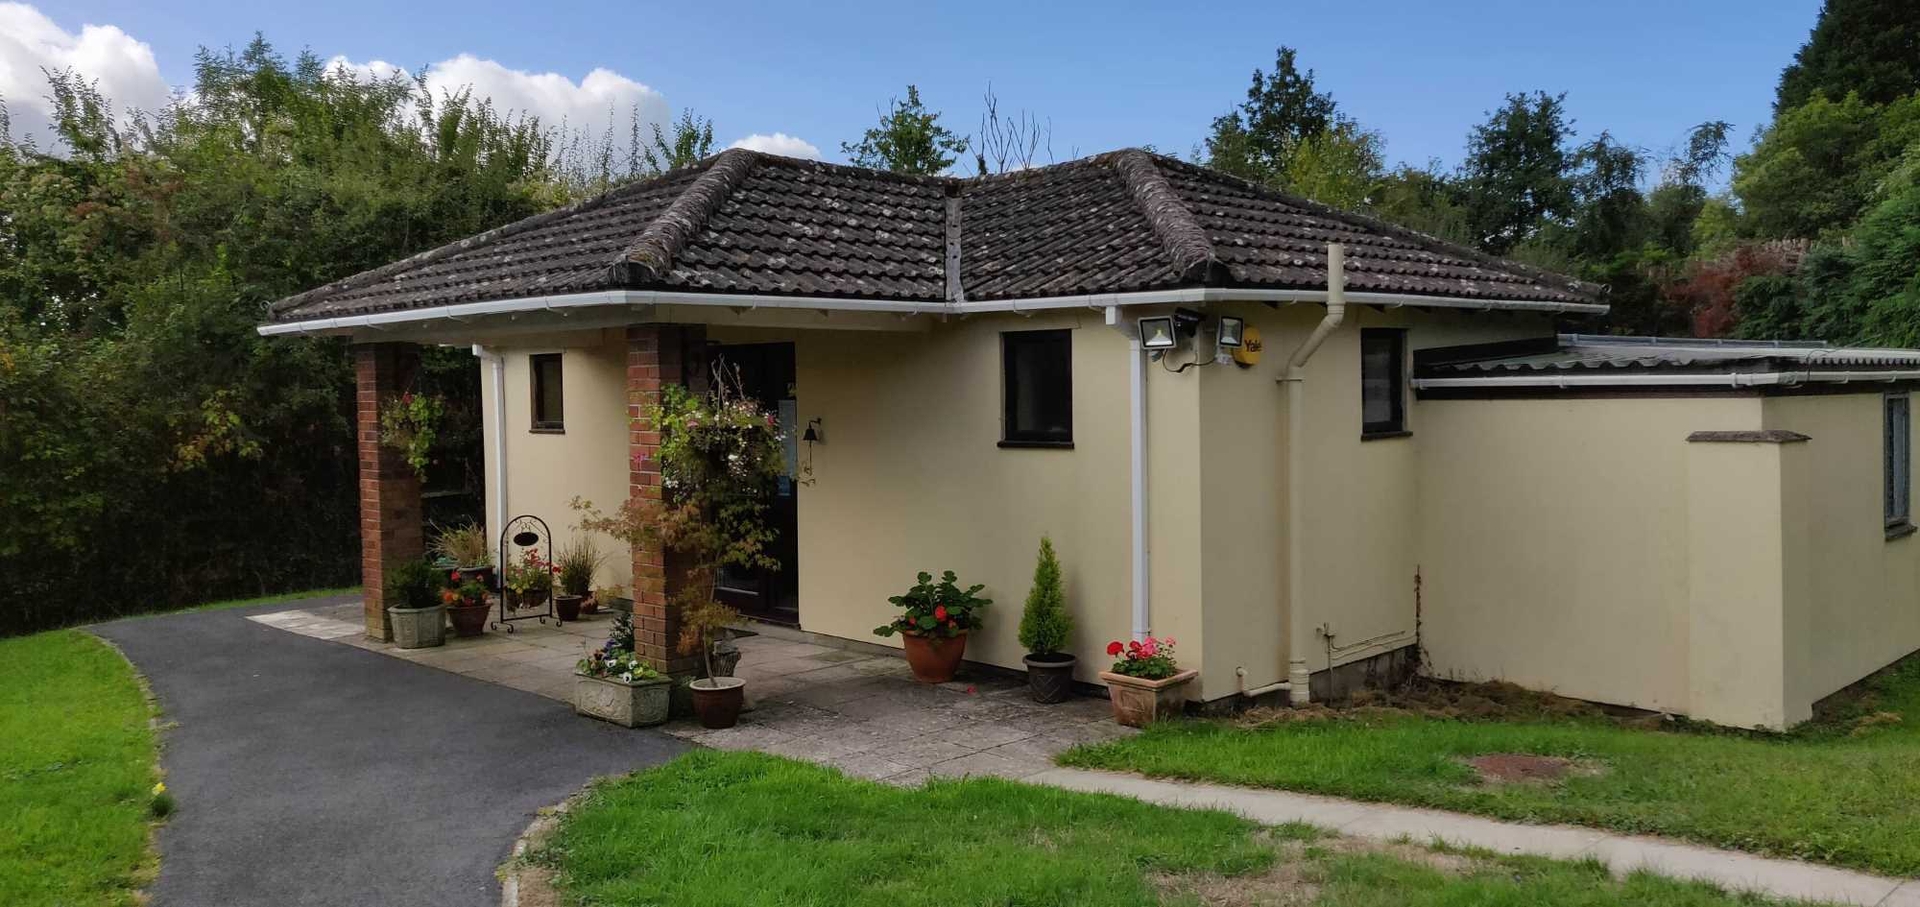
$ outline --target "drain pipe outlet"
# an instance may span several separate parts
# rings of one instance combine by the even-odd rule
[[[1300,452],[1305,431],[1305,366],[1328,337],[1344,323],[1346,312],[1344,261],[1344,245],[1329,242],[1327,249],[1327,270],[1326,311],[1321,321],[1290,357],[1283,380],[1287,389],[1287,431],[1286,435],[1287,491],[1287,654],[1289,700],[1296,705],[1304,705],[1310,700],[1309,685],[1310,678],[1305,641],[1312,633],[1306,625],[1302,577],[1304,529],[1303,491],[1307,480]]]
[[[1106,325],[1126,335],[1129,345],[1130,479],[1132,623],[1131,637],[1136,641],[1145,639],[1151,632],[1149,553],[1147,523],[1145,352],[1136,328],[1124,319],[1119,306],[1108,306],[1105,310]]]
[[[489,502],[491,514],[489,536],[504,531],[508,515],[508,478],[505,433],[506,397],[505,359],[502,355],[477,344],[472,347],[472,354],[489,365],[492,388],[492,412],[485,422],[485,443],[494,478],[495,493]]]

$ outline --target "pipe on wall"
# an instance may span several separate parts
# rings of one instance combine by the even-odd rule
[[[1125,334],[1129,342],[1129,407],[1132,622],[1131,638],[1138,642],[1151,634],[1150,576],[1147,525],[1146,418],[1145,385],[1146,380],[1145,353],[1137,329],[1125,321],[1118,306],[1108,306],[1105,310],[1106,325]]]
[[[1308,703],[1310,674],[1304,640],[1310,636],[1303,599],[1302,575],[1304,527],[1303,493],[1306,473],[1299,453],[1305,429],[1305,366],[1328,337],[1344,323],[1346,312],[1344,246],[1338,243],[1327,244],[1327,267],[1326,314],[1290,358],[1282,381],[1287,385],[1287,433],[1285,438],[1287,471],[1287,655],[1289,700],[1296,705]]]
[[[492,411],[483,421],[486,447],[494,478],[496,493],[489,502],[490,520],[489,536],[503,531],[510,512],[508,508],[508,477],[505,432],[506,408],[505,356],[475,343],[471,352],[490,367],[493,400]]]

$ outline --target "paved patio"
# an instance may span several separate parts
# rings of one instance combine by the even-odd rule
[[[1021,779],[1052,769],[1052,756],[1072,746],[1135,733],[1113,723],[1106,699],[1086,697],[1047,707],[1028,700],[1024,680],[982,671],[964,672],[953,684],[929,685],[914,682],[903,659],[890,652],[777,628],[757,628],[760,634],[738,640],[743,655],[735,675],[746,679],[750,708],[733,729],[709,731],[690,721],[677,721],[660,728],[671,735],[718,749],[752,749],[831,765],[851,775],[912,785],[934,776],[986,775]],[[561,626],[520,621],[514,633],[492,630],[474,639],[450,637],[442,647],[408,650],[364,638],[358,603],[323,608],[286,610],[249,617],[258,623],[306,636],[329,640],[544,696],[571,705],[575,660],[602,643],[613,621],[610,614],[589,615]]]

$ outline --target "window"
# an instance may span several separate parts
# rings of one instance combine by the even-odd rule
[[[531,430],[537,432],[564,432],[564,404],[562,358],[561,354],[534,354],[529,358],[532,386],[532,419]]]
[[[1004,414],[1002,447],[1071,447],[1072,438],[1071,332],[1067,330],[1003,332]]]
[[[1910,515],[1911,452],[1910,404],[1908,394],[1887,394],[1884,398],[1883,446],[1884,454],[1884,508],[1885,523],[1890,534],[1905,534],[1912,527]]]
[[[1405,332],[1397,329],[1364,329],[1361,336],[1363,438],[1405,435],[1404,388]]]

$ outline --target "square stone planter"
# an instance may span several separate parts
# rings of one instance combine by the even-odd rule
[[[604,720],[630,728],[662,724],[668,719],[672,680],[665,677],[631,683],[577,674],[573,702],[576,713]]]
[[[446,619],[444,605],[435,605],[428,608],[411,609],[387,608],[391,625],[393,640],[400,649],[411,649],[438,646],[444,644]]]
[[[1099,677],[1108,685],[1113,714],[1117,722],[1125,726],[1140,727],[1160,719],[1178,716],[1181,712],[1186,696],[1186,684],[1197,676],[1197,670],[1187,670],[1162,680],[1148,680],[1106,671],[1100,672]]]

